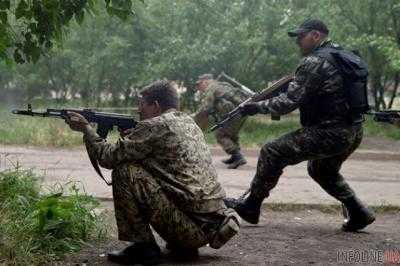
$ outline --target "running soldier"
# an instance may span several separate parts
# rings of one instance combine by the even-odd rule
[[[196,84],[197,89],[202,93],[202,97],[201,106],[198,111],[194,114],[194,119],[199,126],[204,130],[208,127],[209,122],[214,123],[222,120],[224,116],[238,105],[250,97],[250,95],[226,82],[221,82],[214,79],[212,74],[205,74],[200,76]],[[246,119],[247,118],[239,117],[228,124],[226,127],[216,130],[215,135],[217,142],[229,156],[231,157],[222,161],[223,163],[227,164],[229,169],[235,169],[238,167],[247,163],[240,150],[239,137],[239,132]]]
[[[329,30],[321,20],[307,20],[296,30],[288,33],[290,37],[295,37],[298,45],[304,57],[301,61],[295,73],[294,81],[290,83],[287,91],[271,99],[244,105],[241,110],[242,115],[254,115],[258,113],[281,115],[287,114],[298,108],[300,109],[300,117],[302,128],[284,135],[277,139],[264,145],[261,150],[256,173],[252,181],[249,192],[239,199],[226,199],[225,202],[229,207],[233,207],[244,220],[254,224],[258,223],[260,214],[260,208],[264,198],[268,197],[271,190],[276,186],[285,166],[297,164],[303,161],[308,161],[308,173],[326,192],[344,204],[350,217],[342,226],[343,231],[356,231],[364,228],[375,220],[374,216],[361,202],[339,172],[342,164],[357,148],[362,140],[363,132],[362,126],[363,118],[362,113],[353,113],[346,89],[343,76],[335,65],[323,53],[325,49],[342,49],[328,39]]]

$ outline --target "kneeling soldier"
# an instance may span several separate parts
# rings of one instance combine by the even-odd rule
[[[134,242],[122,250],[109,253],[108,258],[112,262],[131,264],[137,263],[154,264],[158,262],[161,254],[149,225],[167,242],[167,247],[173,254],[189,254],[197,256],[198,248],[208,244],[214,248],[219,248],[239,231],[239,218],[235,211],[226,207],[223,201],[225,192],[217,180],[217,173],[213,166],[209,149],[206,144],[201,130],[190,116],[178,110],[178,94],[168,81],[156,81],[142,90],[139,108],[141,120],[136,127],[125,132],[125,138],[114,144],[107,143],[104,139],[100,138],[84,118],[76,113],[70,113],[67,122],[73,130],[84,132],[84,142],[90,154],[96,158],[102,167],[112,169],[112,185],[119,240]]]

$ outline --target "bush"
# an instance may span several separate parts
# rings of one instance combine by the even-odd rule
[[[69,196],[64,197],[61,188],[51,188],[52,192],[40,194],[39,178],[29,171],[14,170],[10,171],[0,172],[0,265],[3,260],[7,264],[39,265],[49,261],[60,259],[65,253],[78,251],[85,242],[91,240],[100,240],[106,238],[107,232],[103,218],[95,213],[95,209],[100,204],[97,200],[85,194],[81,194],[75,184],[68,184]]]

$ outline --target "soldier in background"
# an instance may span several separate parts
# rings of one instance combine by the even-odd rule
[[[221,82],[214,79],[212,74],[204,74],[199,77],[196,83],[196,87],[202,94],[201,106],[198,111],[194,114],[194,120],[204,131],[210,123],[215,123],[222,120],[227,113],[251,96],[245,92],[238,88],[234,87],[230,84],[225,82]],[[230,158],[223,160],[222,162],[228,165],[228,169],[235,169],[238,167],[247,163],[240,150],[239,137],[239,132],[246,119],[245,117],[239,117],[228,124],[226,127],[218,129],[215,133],[216,140],[226,153],[230,155]]]
[[[400,128],[400,119],[395,119],[393,122],[394,125]],[[400,115],[400,112],[397,113]]]
[[[343,162],[357,149],[361,142],[363,134],[363,114],[352,112],[349,98],[346,90],[353,89],[344,86],[344,78],[333,61],[323,56],[323,49],[342,49],[328,39],[329,30],[321,20],[306,20],[297,30],[288,33],[290,37],[294,37],[304,56],[296,70],[294,80],[290,83],[287,91],[275,97],[264,101],[248,103],[242,106],[241,111],[242,115],[253,115],[257,113],[283,115],[299,108],[302,128],[284,135],[277,139],[264,145],[261,150],[257,166],[257,171],[251,183],[249,194],[237,199],[226,199],[226,205],[235,209],[244,220],[256,224],[259,220],[261,205],[264,199],[270,195],[270,191],[276,186],[284,168],[289,165],[294,165],[304,161],[308,161],[308,173],[324,190],[336,199],[344,204],[350,217],[342,226],[343,231],[357,231],[374,222],[375,218],[372,212],[357,198],[355,193],[340,173]]]
[[[160,249],[156,242],[150,226],[167,242],[167,247],[176,258],[188,257],[193,258],[198,255],[198,248],[208,244],[214,248],[219,248],[239,231],[239,217],[233,209],[227,209],[223,201],[225,193],[217,179],[217,173],[213,166],[210,152],[201,130],[190,116],[178,110],[178,94],[169,81],[157,81],[144,88],[141,94],[139,109],[140,120],[135,128],[124,133],[125,138],[112,145],[98,136],[83,116],[70,112],[67,122],[73,130],[83,132],[84,142],[90,155],[97,159],[102,168],[113,169],[112,175],[113,197],[119,240],[133,242],[123,250],[108,253],[108,259],[116,263],[153,265],[160,261]]]

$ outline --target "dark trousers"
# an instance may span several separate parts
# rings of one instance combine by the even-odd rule
[[[343,163],[354,151],[361,143],[363,132],[361,124],[351,126],[339,126],[327,128],[317,127],[305,127],[284,135],[277,139],[264,145],[261,150],[257,166],[257,172],[251,183],[251,189],[252,195],[261,198],[269,197],[269,191],[275,187],[285,167],[289,165],[294,165],[304,161],[308,161],[308,173],[325,191],[338,200],[342,201],[355,196],[353,191],[340,173],[340,169]]]

